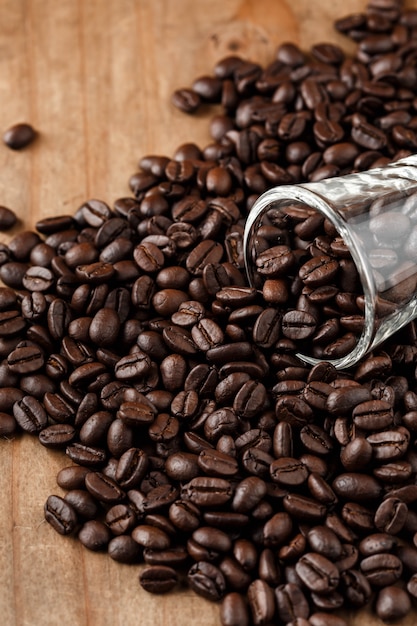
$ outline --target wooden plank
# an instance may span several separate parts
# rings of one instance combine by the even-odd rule
[[[74,212],[86,198],[97,197],[110,202],[129,193],[127,179],[135,171],[139,157],[150,152],[171,155],[181,142],[193,141],[204,147],[210,141],[207,116],[200,114],[191,118],[174,109],[169,100],[174,88],[189,85],[196,76],[209,73],[217,60],[233,52],[266,64],[281,41],[292,40],[306,48],[314,42],[329,40],[349,45],[331,29],[332,19],[363,9],[364,0],[240,0],[17,0],[0,0],[0,128],[5,128],[18,121],[29,121],[41,132],[38,140],[26,150],[15,154],[0,144],[0,203],[13,208],[28,228],[40,217]],[[118,565],[103,555],[90,553],[72,539],[59,537],[43,520],[43,504],[50,493],[61,493],[54,480],[58,469],[68,464],[64,455],[45,450],[30,436],[0,443],[0,616],[4,626],[127,626],[137,625],[212,626],[220,624],[217,607],[186,590],[157,599],[138,588],[138,567]],[[364,611],[349,617],[349,626],[376,626],[381,622]],[[415,612],[399,626],[411,626],[416,620]],[[7,241],[9,236],[1,235],[1,241]],[[417,0],[407,5],[417,7]]]

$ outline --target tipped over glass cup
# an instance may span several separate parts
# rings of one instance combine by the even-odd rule
[[[383,167],[310,183],[277,186],[261,195],[254,204],[247,218],[244,235],[244,251],[246,270],[250,284],[261,291],[267,304],[275,313],[275,325],[278,311],[281,338],[286,338],[295,347],[298,357],[308,364],[329,361],[338,368],[349,368],[417,316],[417,156],[410,156]]]

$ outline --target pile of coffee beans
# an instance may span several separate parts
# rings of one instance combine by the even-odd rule
[[[153,593],[167,592],[185,580],[196,593],[220,603],[222,625],[347,626],[338,609],[371,606],[384,621],[406,616],[417,595],[417,383],[417,326],[413,322],[350,371],[339,372],[326,361],[310,368],[295,356],[295,340],[285,332],[277,301],[248,284],[241,251],[245,218],[257,196],[272,185],[331,176],[384,164],[411,153],[417,147],[417,11],[403,9],[399,0],[371,0],[364,12],[339,20],[336,27],[359,43],[356,57],[348,58],[334,44],[319,44],[306,55],[292,44],[281,44],[275,60],[266,68],[235,56],[219,61],[212,76],[204,76],[174,95],[174,102],[190,113],[202,102],[222,102],[225,111],[211,120],[212,143],[203,150],[193,143],[181,145],[172,158],[151,155],[140,159],[140,169],[130,179],[131,195],[109,204],[96,198],[85,202],[74,214],[44,219],[0,247],[0,277],[7,286],[0,289],[0,434],[9,438],[20,430],[38,437],[41,445],[64,451],[71,463],[59,472],[56,482],[67,494],[48,497],[44,517],[59,534],[76,536],[87,549],[105,552],[118,563],[147,564],[138,570],[141,587]],[[312,299],[296,279],[287,285],[296,298]],[[352,292],[341,282],[332,298]]]

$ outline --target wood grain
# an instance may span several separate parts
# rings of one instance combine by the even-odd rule
[[[332,30],[332,19],[364,9],[364,0],[207,0],[16,0],[0,0],[0,129],[20,121],[30,121],[41,134],[34,144],[18,154],[0,145],[0,203],[15,209],[25,227],[31,227],[38,218],[75,211],[83,201],[94,196],[110,202],[128,193],[127,179],[135,171],[138,158],[147,153],[171,155],[180,143],[191,140],[203,146],[209,141],[207,116],[186,117],[171,106],[169,99],[174,88],[188,86],[197,75],[209,73],[215,62],[226,54],[236,53],[264,63],[270,60],[279,42],[291,40],[305,48],[321,40],[337,41],[349,49],[347,42]],[[219,626],[218,608],[185,590],[157,599],[138,588],[138,568],[116,564],[104,555],[90,553],[74,540],[60,537],[43,521],[43,504],[50,493],[61,493],[54,480],[58,470],[69,463],[63,454],[49,452],[28,436],[0,442],[0,622],[6,626],[154,626]],[[365,612],[349,617],[349,626],[376,626],[382,623]],[[411,626],[417,620],[414,612],[399,626]]]

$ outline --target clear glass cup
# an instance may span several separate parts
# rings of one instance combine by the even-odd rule
[[[417,316],[417,156],[411,156],[383,167],[311,183],[277,186],[260,196],[249,213],[244,231],[244,252],[247,275],[251,285],[263,291],[265,299],[282,313],[283,335],[294,340],[302,360],[311,364],[326,360],[341,368],[350,367],[407,323]],[[281,293],[288,292],[287,301]]]

